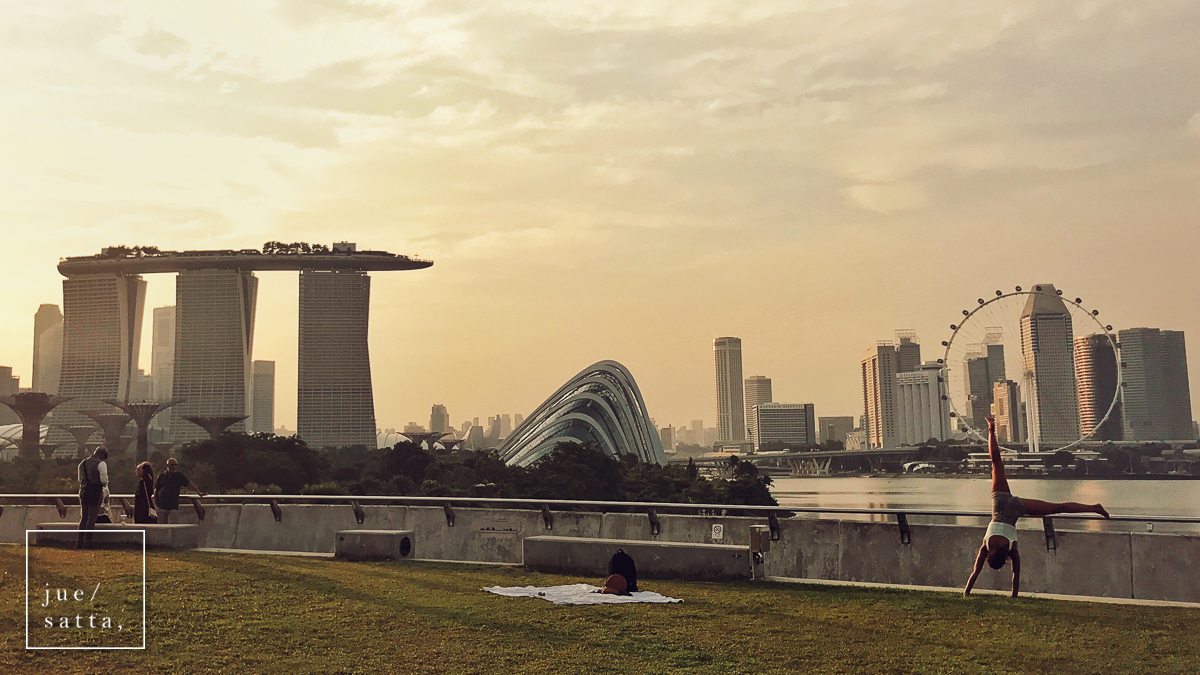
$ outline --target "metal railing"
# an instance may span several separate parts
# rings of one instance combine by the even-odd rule
[[[763,516],[804,513],[823,514],[959,517],[991,518],[992,512],[979,510],[870,508],[855,508],[648,502],[496,498],[492,497],[433,497],[370,495],[364,496],[326,495],[230,495],[208,494],[201,498],[181,493],[181,500],[198,500],[205,504],[257,504],[372,505],[424,506],[443,507],[447,505],[469,506],[474,505],[496,508],[540,510],[544,507],[563,506],[566,510],[632,512],[648,513],[652,511],[711,516],[728,512],[759,514]],[[78,505],[78,494],[0,494],[0,504]],[[1168,516],[1137,514],[1114,515],[1107,519],[1111,522],[1146,522],[1200,524],[1200,517]],[[1053,519],[1104,521],[1099,516],[1092,514],[1054,514]],[[133,500],[133,494],[111,494],[110,500]]]

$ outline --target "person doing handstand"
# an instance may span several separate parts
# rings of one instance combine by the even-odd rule
[[[1020,581],[1020,557],[1017,545],[1017,521],[1023,516],[1043,517],[1060,513],[1095,513],[1107,519],[1109,515],[1101,504],[1088,505],[1075,502],[1058,503],[1014,496],[1011,492],[1005,473],[996,434],[994,417],[987,417],[988,449],[992,467],[992,520],[987,529],[964,590],[964,596],[969,596],[985,562],[994,569],[1000,570],[1010,557],[1013,564],[1012,597],[1018,597]]]

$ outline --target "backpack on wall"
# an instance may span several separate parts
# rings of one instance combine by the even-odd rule
[[[608,572],[610,575],[614,574],[618,574],[625,578],[627,585],[627,593],[638,593],[637,580],[637,572],[635,563],[633,559],[620,548],[612,556],[610,560]]]

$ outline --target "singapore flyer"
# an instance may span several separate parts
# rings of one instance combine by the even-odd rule
[[[1083,298],[1065,293],[1050,284],[1036,284],[1030,287],[995,291],[972,298],[948,327],[951,335],[943,343],[942,370],[952,429],[972,440],[985,440],[986,416],[996,417],[998,441],[1007,450],[1037,452],[1070,450],[1089,442],[1100,442],[1120,438],[1121,375],[1119,345],[1111,326],[1101,321],[1099,310],[1085,306]]]

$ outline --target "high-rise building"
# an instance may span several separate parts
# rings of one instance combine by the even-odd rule
[[[746,440],[745,411],[743,397],[742,356],[741,339],[734,337],[718,337],[714,341],[715,378],[717,425],[719,442],[733,441],[738,442]]]
[[[944,440],[950,437],[950,422],[948,401],[943,399],[944,391],[943,365],[934,362],[920,365],[913,371],[897,373],[895,377],[895,406],[897,422],[897,444],[919,445],[929,440]]]
[[[101,411],[112,410],[103,400],[128,400],[139,358],[146,285],[140,275],[111,273],[70,276],[63,280],[63,343],[58,395],[71,398],[52,413],[54,422],[61,425],[93,423],[79,411]],[[48,442],[67,442],[71,438],[64,432],[53,428]]]
[[[670,426],[659,429],[660,442],[665,452],[672,452],[675,444],[674,429],[671,425]]]
[[[972,427],[978,430],[986,429],[986,417],[990,415],[993,402],[993,389],[996,382],[1006,379],[1006,367],[1001,333],[999,328],[988,328],[984,343],[969,346],[963,365],[965,375],[964,380],[967,396],[967,414]]]
[[[297,421],[299,435],[311,445],[336,447],[358,445],[374,448],[376,439],[372,384],[367,340],[370,286],[370,277],[364,272],[344,270],[305,270],[300,271],[300,322]]]
[[[450,432],[449,418],[446,406],[441,404],[434,404],[431,409],[431,413],[429,429],[432,432]]]
[[[1025,428],[1031,450],[1045,450],[1073,442],[1079,438],[1078,402],[1074,366],[1072,318],[1053,285],[1041,284],[1030,294],[1020,319],[1023,377],[1021,384],[1026,400],[1028,420]]]
[[[63,338],[63,316],[58,305],[52,304],[41,304],[35,315],[34,325],[33,365],[31,387],[32,391],[53,394],[58,391],[62,360]]]
[[[1076,338],[1074,342],[1074,358],[1078,392],[1081,437],[1088,437],[1092,440],[1110,441],[1123,440],[1122,404],[1120,400],[1115,401],[1118,381],[1118,364],[1111,340],[1107,334],[1094,334]],[[1106,414],[1108,418],[1101,426]]]
[[[175,443],[207,439],[207,432],[186,420],[183,416],[238,416],[251,414],[252,356],[258,280],[253,273],[230,269],[185,269],[178,273],[176,281],[176,311],[174,368],[171,399],[182,401],[170,409],[170,437]],[[229,427],[229,431],[244,432],[247,426],[243,420]]]
[[[506,438],[512,433],[512,420],[510,414],[500,414],[500,438]]]
[[[845,444],[847,435],[853,432],[855,428],[854,418],[851,416],[837,416],[833,417],[822,417],[818,419],[818,426],[819,440],[822,444],[828,441],[837,441]]]
[[[128,400],[132,402],[146,402],[153,401],[153,381],[150,375],[146,374],[143,369],[138,369],[135,373],[130,388],[130,392]]]
[[[866,441],[869,448],[895,448],[898,434],[895,405],[895,392],[897,352],[892,342],[879,342],[875,347],[868,350],[861,361],[861,374],[866,422]]]
[[[524,420],[524,416],[521,414],[514,414],[513,423],[514,429],[519,427]]]
[[[174,365],[176,342],[176,309],[174,305],[153,308],[152,322],[151,377],[153,381],[153,392],[155,400],[162,402],[170,401],[173,395]],[[154,419],[161,422],[162,429],[168,428],[170,415],[160,415]]]
[[[1182,331],[1161,330],[1152,328],[1133,328],[1119,331],[1120,359],[1123,366],[1122,408],[1124,440],[1191,440],[1191,404],[1184,335]]]
[[[19,377],[12,375],[12,367],[8,366],[0,366],[0,396],[9,396],[17,394],[20,390]],[[20,424],[20,417],[6,405],[0,405],[0,425]]]
[[[999,443],[1021,443],[1024,439],[1022,405],[1020,398],[1019,385],[1013,381],[1005,379],[995,383],[993,387],[993,398],[992,413],[995,417],[997,438]]]
[[[915,331],[910,329],[895,330],[896,368],[896,373],[913,372],[921,365],[921,353],[919,340]]]
[[[252,401],[249,431],[256,433],[274,433],[275,379],[275,362],[267,360],[254,360],[252,364]]]
[[[755,435],[755,417],[752,412],[755,405],[772,402],[772,384],[770,378],[762,376],[752,376],[744,380],[744,400],[746,412],[745,420],[749,439],[757,445],[757,439]]]
[[[756,418],[755,424],[758,431],[760,447],[779,442],[785,448],[796,450],[808,446],[817,445],[816,420],[813,404],[762,403],[755,406],[753,412]]]

